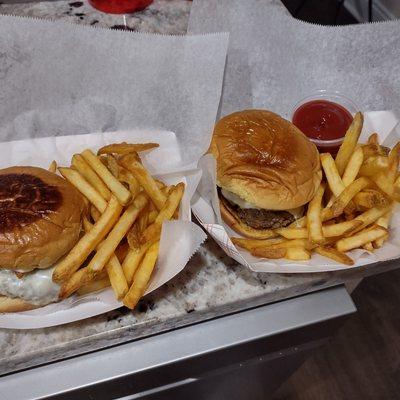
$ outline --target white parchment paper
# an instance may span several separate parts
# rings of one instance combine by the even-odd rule
[[[189,36],[169,36],[117,31],[58,22],[0,15],[0,139],[4,141],[26,138],[77,134],[135,128],[148,128],[175,131],[181,149],[186,149],[182,154],[182,163],[195,165],[208,146],[209,133],[213,128],[220,98],[228,40],[228,34],[193,35]]]
[[[181,271],[206,237],[202,229],[191,221],[190,203],[201,176],[201,171],[197,170],[176,171],[168,174],[164,174],[164,164],[168,166],[170,155],[179,154],[179,148],[176,135],[168,131],[131,130],[114,132],[43,138],[0,143],[0,151],[3,156],[0,160],[0,169],[12,165],[31,165],[47,168],[52,159],[56,159],[60,166],[69,166],[71,157],[75,153],[87,148],[95,150],[109,143],[125,141],[141,143],[150,140],[160,143],[160,148],[142,155],[143,162],[150,171],[166,183],[171,184],[183,181],[187,185],[182,201],[179,220],[165,223],[162,230],[159,258],[146,293],[147,294],[161,286]],[[0,328],[27,329],[38,328],[57,325],[82,319],[109,311],[122,306],[120,302],[115,299],[113,291],[109,288],[101,292],[79,297],[73,296],[59,303],[52,304],[30,311],[15,313],[0,314]]]
[[[294,105],[301,99],[318,89],[338,91],[354,100],[360,110],[398,110],[400,102],[400,21],[396,21],[335,27],[310,24],[293,19],[279,0],[194,0],[190,16],[189,31],[194,33],[215,32],[223,31],[230,33],[229,47],[221,106],[221,116],[241,109],[250,108],[265,108],[289,118]]]
[[[200,161],[199,166],[203,172],[201,181],[198,187],[198,194],[192,207],[194,213],[207,231],[217,242],[227,254],[242,264],[257,272],[282,273],[297,273],[322,272],[352,268],[380,261],[384,261],[400,257],[400,207],[396,207],[389,229],[390,237],[383,247],[372,253],[362,250],[354,250],[348,253],[356,262],[353,267],[348,267],[314,253],[310,261],[293,262],[284,259],[274,260],[266,260],[255,257],[246,251],[233,245],[229,237],[240,235],[228,227],[221,219],[219,203],[216,187],[216,167],[215,160],[212,155],[206,155]],[[373,132],[379,133],[380,141],[387,145],[400,140],[400,130],[398,126],[398,120],[393,112],[386,111],[364,113],[365,122],[360,139],[361,143],[366,141],[369,135]]]

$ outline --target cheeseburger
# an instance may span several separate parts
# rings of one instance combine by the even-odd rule
[[[217,167],[217,183],[222,218],[234,230],[247,237],[258,238],[268,237],[268,230],[287,226],[303,215],[304,207],[313,197],[322,179],[318,151],[315,145],[293,124],[274,113],[264,110],[245,110],[228,115],[216,123],[209,151],[215,156]]]
[[[0,170],[0,312],[22,311],[45,305],[57,301],[60,287],[52,281],[53,265],[73,247],[79,238],[81,227],[81,219],[84,208],[84,200],[80,193],[67,181],[55,174],[41,168],[31,167],[12,167]]]

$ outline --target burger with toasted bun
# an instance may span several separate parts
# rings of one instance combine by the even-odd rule
[[[59,176],[42,168],[21,166],[8,168],[0,170],[0,312],[22,311],[45,305],[58,300],[59,286],[52,281],[52,266],[75,245],[80,236],[82,214],[85,206],[82,195],[68,182]]]
[[[222,219],[233,229],[244,236],[252,238],[264,238],[270,236],[270,230],[289,225],[302,215],[304,206],[312,199],[322,179],[318,149],[296,126],[274,113],[264,110],[245,110],[225,116],[215,125],[210,151],[215,157],[217,165],[217,181]]]

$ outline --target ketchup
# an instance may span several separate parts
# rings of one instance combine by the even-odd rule
[[[328,151],[332,153],[338,150],[340,143],[332,147],[324,145],[323,141],[328,141],[343,138],[353,119],[349,111],[339,104],[324,100],[314,100],[303,104],[296,110],[293,116],[293,124],[297,126],[302,132],[312,140],[316,142],[317,147],[322,151]]]
[[[108,13],[120,14],[129,13],[141,10],[145,8],[153,2],[153,0],[89,0],[89,3],[94,7],[101,11]]]

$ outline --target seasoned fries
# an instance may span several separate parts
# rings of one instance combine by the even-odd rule
[[[342,176],[358,142],[359,136],[360,136],[363,124],[363,117],[362,113],[358,112],[354,117],[353,121],[347,131],[344,139],[335,159],[336,166],[340,176]]]
[[[72,158],[71,164],[100,194],[105,200],[109,200],[111,196],[111,192],[92,168],[85,160],[80,154],[75,154]]]
[[[324,192],[324,188],[321,184],[313,199],[310,201],[307,214],[307,227],[309,235],[310,241],[314,243],[323,243],[324,239],[322,228],[321,208],[321,204]]]
[[[284,258],[296,261],[307,261],[313,252],[339,263],[350,266],[355,264],[347,252],[357,248],[372,252],[381,247],[389,237],[388,229],[394,202],[400,202],[400,173],[399,169],[400,153],[400,141],[391,150],[379,144],[379,137],[377,133],[371,133],[366,144],[358,143],[363,125],[363,116],[359,111],[354,117],[335,159],[328,153],[319,154],[325,177],[318,190],[309,203],[306,215],[295,221],[287,227],[271,230],[263,240],[240,238],[231,238],[235,245],[247,250],[254,256],[269,259]],[[327,196],[324,200],[324,184]]]
[[[162,192],[158,186],[156,182],[151,176],[134,154],[129,153],[121,158],[120,161],[121,165],[131,172],[146,192],[159,211],[161,210],[166,200],[166,196]]]
[[[106,145],[98,151],[98,156],[88,149],[72,157],[71,167],[57,167],[61,175],[80,191],[87,205],[82,221],[84,232],[79,240],[66,256],[57,263],[53,275],[53,280],[61,285],[59,298],[63,299],[75,293],[85,295],[111,286],[117,299],[122,301],[127,307],[134,308],[147,287],[157,260],[163,222],[176,217],[185,188],[183,183],[169,186],[151,176],[142,164],[137,152],[150,150],[159,146],[155,143],[146,143],[138,144],[124,143]],[[54,161],[49,168],[56,173],[57,165]]]
[[[132,197],[130,192],[125,187],[122,183],[118,181],[91,150],[88,149],[81,153],[82,155],[87,162],[96,172],[111,191],[117,198],[122,205],[126,205]]]

